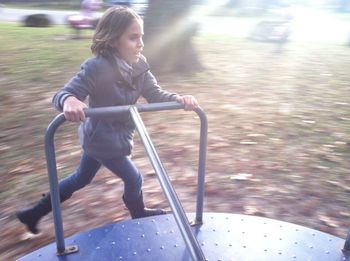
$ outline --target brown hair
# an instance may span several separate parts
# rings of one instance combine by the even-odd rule
[[[112,46],[115,42],[125,31],[132,22],[136,19],[141,20],[140,16],[135,12],[131,9],[119,6],[115,6],[108,9],[99,21],[94,34],[93,37],[91,48],[92,53],[96,55],[101,55],[109,58],[112,57],[116,50]]]

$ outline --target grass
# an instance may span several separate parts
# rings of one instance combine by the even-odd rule
[[[1,76],[2,82],[0,92],[0,101],[2,114],[7,116],[1,121],[2,136],[2,140],[11,148],[9,152],[4,155],[3,159],[9,163],[24,158],[29,154],[40,159],[41,162],[43,158],[42,152],[37,150],[33,150],[32,146],[39,145],[42,141],[43,130],[48,123],[49,117],[54,115],[55,111],[49,106],[52,93],[62,86],[62,81],[68,80],[72,76],[72,72],[77,71],[82,60],[89,55],[89,42],[85,40],[69,40],[70,31],[64,27],[53,27],[48,29],[38,28],[28,28],[10,24],[1,24],[0,33],[3,35],[2,39],[5,44],[0,46],[1,66]],[[11,172],[9,165],[2,165],[3,174]],[[42,111],[44,109],[49,113],[42,117]],[[24,138],[18,142],[19,137]],[[34,121],[27,121],[31,119]]]
[[[350,116],[349,76],[350,60],[349,47],[333,43],[291,42],[284,46],[282,52],[277,52],[274,44],[260,43],[227,36],[200,34],[195,39],[195,45],[205,70],[190,77],[170,75],[159,75],[158,79],[163,88],[181,93],[194,93],[208,116],[209,130],[205,210],[209,212],[229,212],[261,215],[303,225],[344,237],[349,226],[350,162]],[[0,194],[1,209],[0,224],[4,229],[4,245],[0,247],[1,259],[14,259],[54,240],[51,218],[45,219],[40,226],[47,232],[40,238],[31,240],[18,240],[24,229],[12,218],[14,211],[31,203],[48,189],[43,140],[46,126],[57,113],[51,106],[51,96],[77,72],[82,61],[89,57],[90,39],[72,40],[69,36],[72,32],[65,27],[57,26],[49,28],[27,28],[12,24],[1,23],[0,28],[1,39],[0,52],[0,130],[1,173]],[[190,113],[177,112],[142,115],[150,134],[180,197],[184,202],[185,211],[193,211],[193,191],[195,180],[197,154],[198,122]],[[118,199],[122,192],[122,185],[119,180],[115,183],[110,183],[115,178],[103,169],[91,187],[84,188],[84,192],[77,192],[72,200],[64,204],[65,222],[65,228],[68,234],[125,218],[126,213]],[[56,135],[57,162],[60,178],[70,173],[79,160],[80,147],[77,141],[76,124],[65,124]],[[144,188],[161,206],[166,207],[141,145],[137,137],[134,155],[135,162],[146,176]],[[246,180],[237,179],[238,174],[249,174]],[[100,204],[89,207],[95,201],[104,201]],[[105,215],[93,215],[94,211]]]

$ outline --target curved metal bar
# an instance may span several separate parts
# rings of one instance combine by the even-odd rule
[[[208,123],[206,115],[202,109],[198,107],[195,111],[199,117],[201,122],[200,129],[200,142],[199,155],[198,166],[197,189],[197,202],[196,213],[195,224],[202,224],[203,222],[203,206],[205,187],[205,177],[206,163],[207,143],[208,127]]]
[[[141,118],[136,108],[132,107],[130,111],[137,130],[140,136],[148,155],[159,180],[161,186],[171,207],[175,220],[178,226],[187,247],[193,260],[205,260],[204,255],[200,247],[198,242],[192,232],[187,219],[185,213],[175,192],[173,188],[166,172],[161,162],[153,145],[145,127]]]
[[[86,117],[113,117],[117,115],[118,113],[129,112],[129,111],[131,107],[135,107],[137,108],[139,112],[147,112],[163,110],[169,110],[182,109],[183,107],[184,106],[176,102],[165,102],[163,103],[139,104],[134,105],[116,106],[107,107],[93,108],[88,108],[84,110],[85,112]]]
[[[60,207],[59,192],[57,173],[55,152],[54,143],[54,134],[57,129],[65,120],[63,113],[57,115],[54,119],[48,126],[45,137],[45,148],[50,187],[51,199],[53,211],[57,249],[58,254],[63,254],[67,252],[65,248],[61,211]],[[205,172],[207,137],[207,131],[208,127],[206,115],[199,107],[195,111],[198,115],[201,121],[200,142],[198,176],[196,217],[195,224],[202,224],[204,192]],[[142,104],[122,106],[94,108],[85,109],[85,117],[110,117],[123,112],[133,111],[135,107],[140,112],[146,112],[164,110],[169,110],[182,109],[184,106],[176,102],[167,102],[163,103]],[[190,253],[195,253],[195,256],[203,258],[203,253],[197,249],[198,242],[194,239],[186,239],[191,245]],[[183,210],[178,212],[183,217],[179,217],[179,220],[185,218]],[[184,233],[191,233],[187,228],[183,229]],[[168,197],[171,199],[174,201],[173,197]],[[171,184],[169,189],[172,189]]]
[[[62,220],[59,196],[58,178],[57,173],[55,152],[54,141],[54,135],[57,129],[62,123],[67,121],[62,113],[57,116],[54,119],[49,125],[46,131],[45,138],[45,149],[47,165],[49,180],[51,200],[53,214],[54,220],[56,241],[57,249],[57,253],[60,254],[65,252],[65,244],[64,240]]]

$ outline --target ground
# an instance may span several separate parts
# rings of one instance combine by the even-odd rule
[[[205,70],[192,76],[158,75],[158,79],[164,89],[196,96],[208,117],[209,127],[204,211],[209,212],[223,212],[262,216],[299,224],[326,232],[344,238],[350,225],[349,195],[350,191],[349,161],[350,151],[350,88],[349,83],[350,49],[345,44],[321,42],[290,42],[281,47],[270,43],[261,43],[239,38],[200,34],[193,40]],[[28,237],[23,226],[14,217],[15,210],[30,205],[48,190],[44,152],[43,137],[47,125],[56,113],[50,103],[51,95],[71,77],[88,54],[88,40],[68,40],[63,37],[67,32],[52,28],[50,32],[34,30],[27,35],[24,28],[5,25],[0,27],[0,33],[6,36],[7,46],[0,46],[0,56],[4,62],[0,64],[1,85],[0,104],[2,118],[0,140],[1,162],[1,211],[0,224],[3,229],[0,259],[14,259],[54,241],[54,233],[52,215],[45,217],[40,224],[42,234],[36,237]],[[195,212],[195,204],[199,119],[193,112],[171,111],[165,112],[142,113],[142,117],[158,152],[186,212]],[[77,232],[130,218],[121,200],[123,188],[121,181],[105,169],[101,169],[98,175],[90,185],[78,192],[69,200],[62,204],[65,236],[69,236]],[[75,124],[67,123],[56,134],[57,167],[61,178],[69,174],[79,162],[80,148],[77,139]],[[148,206],[169,208],[139,138],[136,137],[133,157],[144,177],[144,195]]]

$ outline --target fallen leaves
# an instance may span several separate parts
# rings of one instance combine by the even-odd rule
[[[240,181],[247,180],[251,179],[253,176],[252,174],[246,173],[239,173],[230,177],[230,180],[236,180]]]
[[[244,206],[244,214],[249,215],[265,216],[265,213],[261,210],[258,208],[254,206]]]
[[[24,174],[32,172],[35,168],[32,165],[30,159],[27,159],[19,163],[16,167],[9,171],[9,174]]]
[[[330,217],[323,214],[319,214],[318,216],[319,220],[323,222],[326,225],[333,228],[337,228],[339,225],[331,218]]]
[[[333,185],[342,189],[346,192],[350,192],[350,185],[345,184],[344,180],[343,182],[342,182],[331,180],[326,180],[326,183]]]

